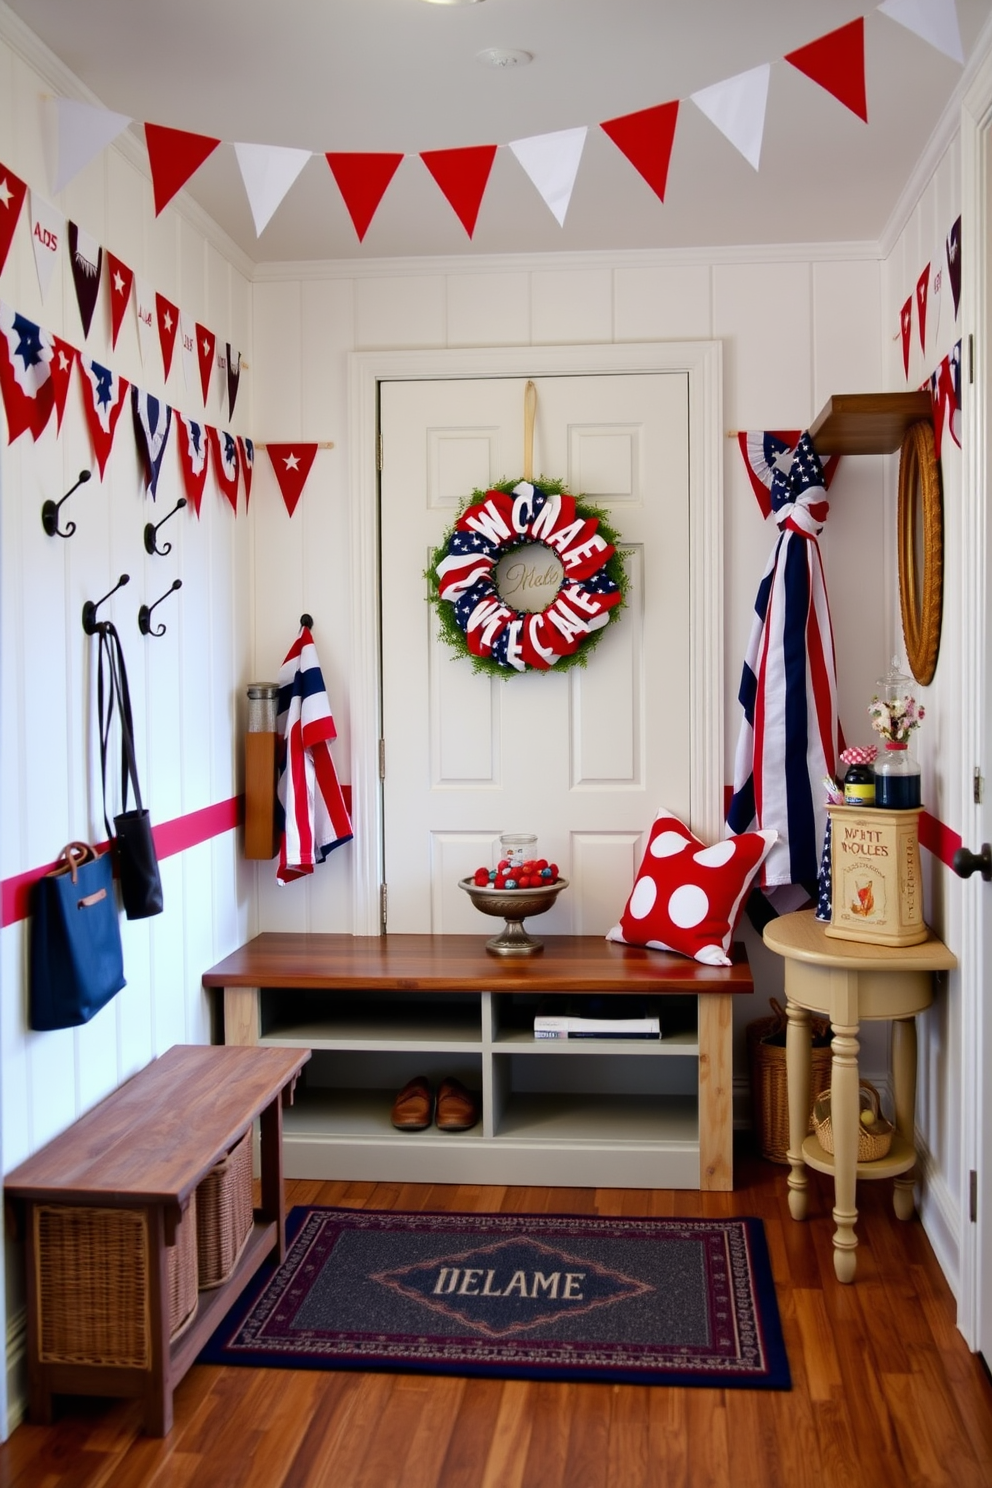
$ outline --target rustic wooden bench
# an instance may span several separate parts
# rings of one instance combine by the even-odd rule
[[[391,1131],[381,1090],[376,1113],[355,1094],[350,1111],[335,1105],[329,1092],[304,1091],[286,1135],[286,1172],[295,1178],[421,1178],[425,1181],[620,1184],[726,1190],[732,1187],[732,1009],[734,996],[754,991],[744,947],[737,945],[731,967],[709,967],[683,957],[625,946],[594,936],[546,936],[541,954],[517,957],[488,955],[481,936],[396,934],[379,937],[266,932],[242,946],[203,975],[203,986],[221,992],[224,1037],[228,1044],[302,1043],[315,1051],[307,1085],[321,1058],[396,1065],[398,1060],[461,1059],[481,1073],[482,1119],[480,1130],[451,1139]],[[612,1039],[538,1043],[512,998],[516,993],[539,997],[579,993],[680,999],[689,1006],[661,1040],[653,1044]],[[630,1071],[655,1058],[674,1070],[670,1055],[689,1072],[692,1093],[668,1100],[619,1096],[614,1102],[560,1093],[561,1079],[546,1102],[520,1097],[515,1113],[514,1075],[522,1068],[553,1070],[558,1059],[631,1060]],[[592,1074],[592,1063],[572,1067]]]
[[[176,1046],[149,1065],[6,1177],[4,1188],[26,1238],[30,1420],[50,1423],[55,1393],[137,1397],[143,1401],[145,1431],[161,1437],[171,1429],[173,1391],[221,1319],[269,1254],[285,1255],[285,1205],[281,1165],[283,1108],[310,1053],[307,1049]],[[193,1322],[174,1338],[170,1337],[169,1254],[196,1187],[258,1118],[261,1126],[261,1202],[248,1243],[231,1277],[215,1290],[200,1293]],[[60,1289],[57,1256],[54,1286],[46,1286],[54,1258],[45,1254],[48,1215],[67,1215],[70,1226],[88,1225],[87,1274],[98,1273],[92,1291],[106,1298],[89,1331],[97,1341],[119,1333],[113,1311],[130,1307],[136,1346],[129,1362],[101,1360],[77,1348],[79,1331],[70,1317],[63,1339],[52,1342],[52,1311],[85,1306]],[[129,1217],[128,1268],[138,1270],[137,1295],[126,1294],[114,1257],[100,1253],[100,1235],[118,1233],[113,1221],[123,1213]]]

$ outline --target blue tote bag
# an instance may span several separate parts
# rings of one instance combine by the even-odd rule
[[[29,1023],[32,1030],[43,1031],[79,1026],[92,1018],[125,984],[120,928],[110,853],[98,854],[86,843],[72,842],[64,848],[56,866],[35,884],[30,931],[29,962]]]

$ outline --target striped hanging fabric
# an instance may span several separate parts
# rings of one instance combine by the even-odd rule
[[[773,513],[780,533],[758,591],[739,693],[744,712],[735,760],[734,789],[726,821],[732,833],[773,828],[780,834],[764,863],[761,884],[765,888],[789,884],[815,885],[826,825],[823,778],[834,777],[843,742],[838,715],[834,644],[818,537],[829,511],[824,472],[807,432],[802,434],[794,448],[775,435],[743,433],[738,437],[763,511]]]
[[[285,738],[277,791],[282,820],[278,882],[284,884],[314,872],[315,865],[325,861],[332,850],[352,839],[352,826],[328,745],[337,735],[311,631],[303,625],[280,670],[277,730]]]

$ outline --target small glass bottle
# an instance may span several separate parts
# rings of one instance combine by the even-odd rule
[[[880,808],[898,810],[917,809],[921,804],[921,774],[919,765],[909,748],[908,737],[914,724],[900,720],[903,740],[892,739],[882,730],[883,747],[875,764],[875,805]],[[910,678],[899,671],[897,663],[894,658],[889,670],[877,680],[878,698],[894,718],[905,717],[907,707],[913,711],[907,716],[922,718],[923,710],[917,708],[908,690],[912,684]]]
[[[848,765],[843,781],[844,801],[845,805],[864,807],[871,807],[875,805],[876,798],[875,787],[875,777],[872,760],[877,752],[873,749],[852,748],[844,751],[840,756],[841,762]]]

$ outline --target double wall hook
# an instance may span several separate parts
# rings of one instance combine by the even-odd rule
[[[102,598],[96,602],[86,601],[83,606],[82,613],[82,624],[86,635],[93,635],[98,629],[98,623],[95,618],[97,609],[118,590],[128,584],[130,580],[128,573],[122,573],[116,585]]]
[[[144,529],[144,545],[146,552],[150,555],[166,556],[172,548],[172,543],[167,543],[161,548],[157,547],[156,535],[159,528],[177,512],[187,506],[186,498],[179,498],[174,508],[157,524],[147,523]]]
[[[59,529],[59,510],[62,505],[77,488],[91,479],[92,471],[84,469],[80,471],[78,478],[74,484],[57,503],[50,499],[45,501],[42,507],[41,517],[44,530],[47,535],[68,538],[76,531],[76,522],[69,521],[65,530]]]
[[[158,637],[164,635],[167,627],[163,623],[156,628],[152,628],[150,618],[152,611],[167,598],[169,594],[182,587],[182,580],[177,578],[173,582],[169,590],[151,605],[142,605],[139,610],[138,623],[141,634],[146,636],[150,634]]]

